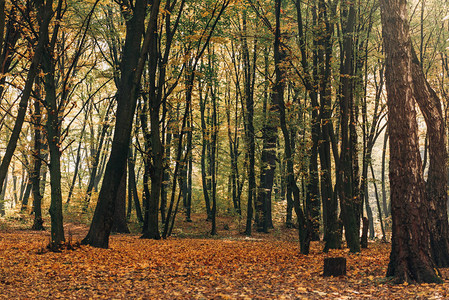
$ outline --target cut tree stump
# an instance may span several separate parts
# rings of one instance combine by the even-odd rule
[[[346,258],[344,257],[330,257],[324,259],[324,269],[323,276],[335,276],[346,275]]]

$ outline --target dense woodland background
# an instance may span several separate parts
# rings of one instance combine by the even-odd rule
[[[216,216],[232,215],[247,236],[255,230],[270,233],[274,225],[298,228],[302,254],[308,254],[310,241],[324,240],[324,251],[340,248],[343,240],[352,252],[359,252],[369,238],[390,241],[392,227],[389,174],[390,158],[387,107],[385,45],[392,45],[382,38],[381,5],[395,12],[396,4],[408,11],[407,24],[409,68],[413,73],[414,94],[423,99],[438,99],[430,109],[418,99],[408,111],[417,110],[420,173],[427,182],[427,193],[444,180],[444,192],[434,192],[437,206],[430,205],[430,231],[434,230],[432,249],[435,266],[449,266],[449,231],[434,233],[443,218],[447,224],[446,202],[438,202],[447,192],[446,128],[449,98],[448,89],[449,4],[445,1],[376,1],[302,0],[277,1],[113,0],[80,1],[4,0],[0,2],[0,206],[0,215],[9,218],[19,215],[33,220],[33,230],[51,229],[51,243],[57,246],[64,241],[64,217],[92,224],[83,242],[98,247],[108,247],[109,232],[129,232],[128,224],[137,224],[144,238],[167,238],[172,234],[176,217],[190,222],[192,213],[202,213],[210,222],[210,235],[217,235]],[[435,282],[427,276],[404,279]],[[445,131],[437,139],[432,129]],[[385,16],[384,25],[396,26]],[[445,246],[434,248],[443,237]],[[402,134],[412,136],[416,133],[402,130]]]

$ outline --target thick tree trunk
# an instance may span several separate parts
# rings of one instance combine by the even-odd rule
[[[390,154],[390,186],[392,213],[392,248],[387,272],[387,276],[394,276],[398,282],[434,282],[439,283],[443,280],[437,275],[431,252],[430,235],[428,220],[428,204],[425,197],[425,186],[422,174],[422,166],[417,133],[418,129],[416,118],[415,103],[413,96],[413,89],[411,59],[411,48],[406,0],[380,0],[384,45],[386,57],[386,83],[388,99]]]
[[[140,84],[140,80],[144,66],[144,62],[151,41],[148,37],[157,29],[150,25],[153,24],[151,20],[158,17],[160,0],[156,0],[152,3],[151,10],[151,15],[144,42],[141,49],[141,42],[143,34],[147,3],[147,0],[137,0],[134,4],[133,14],[126,22],[126,36],[121,65],[121,76],[120,87],[117,94],[117,108],[116,123],[112,145],[111,153],[106,168],[102,186],[99,195],[98,201],[90,229],[82,243],[97,247],[107,248],[115,209],[115,202],[119,184],[125,171],[134,114],[135,112],[138,91]]]
[[[429,212],[430,239],[433,258],[438,267],[449,267],[449,229],[447,209],[447,185],[448,167],[447,162],[448,156],[446,140],[446,135],[445,120],[443,114],[439,97],[427,81],[424,74],[420,63],[412,48],[412,64],[411,68],[412,72],[414,95],[420,109],[424,116],[427,127],[427,134],[429,146],[429,167],[426,185],[426,195],[430,211]]]

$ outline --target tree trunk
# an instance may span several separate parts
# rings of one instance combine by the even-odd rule
[[[55,40],[50,41],[48,30],[44,35],[46,48],[43,54],[42,65],[42,70],[45,74],[44,79],[45,96],[44,103],[47,113],[46,129],[50,160],[49,166],[51,194],[51,202],[49,211],[51,216],[51,246],[57,248],[65,241],[63,223],[62,202],[61,179],[61,166],[60,159],[61,153],[60,134],[61,122],[59,114],[60,112],[57,100],[57,95],[55,77],[54,44],[49,44]],[[56,25],[53,34],[54,35],[58,34]],[[57,9],[60,9],[59,4]]]
[[[414,96],[425,119],[427,127],[427,133],[429,148],[429,167],[426,185],[426,196],[430,210],[429,213],[430,239],[433,259],[438,267],[449,267],[449,229],[447,209],[447,185],[448,167],[447,162],[448,156],[446,140],[445,121],[443,114],[439,97],[430,85],[426,79],[419,61],[415,53],[412,48],[412,64],[411,68],[412,72]]]
[[[9,177],[5,176],[5,180],[4,180],[2,188],[3,188],[1,192],[0,193],[0,216],[4,216],[6,212],[5,205],[5,200],[6,190],[8,182],[8,178]]]
[[[356,12],[354,3],[350,2],[342,8],[347,19],[344,23],[343,42],[340,71],[341,77],[340,113],[341,125],[341,146],[339,166],[340,185],[339,190],[341,213],[343,223],[345,230],[345,236],[347,244],[351,252],[360,252],[360,223],[361,203],[358,192],[357,175],[358,166],[357,157],[357,149],[355,124],[354,89],[354,85],[352,77],[354,75],[353,64],[354,55],[353,38],[352,34],[354,30]]]
[[[168,194],[170,177],[169,168],[171,153],[171,139],[172,135],[170,125],[171,127],[171,118],[167,124],[167,130],[165,142],[165,150],[164,163],[163,178],[163,182],[161,188],[161,200],[160,209],[161,219],[162,223],[165,223],[166,217],[165,213],[166,213],[167,202]]]
[[[188,194],[187,192],[186,207],[186,221],[188,222],[192,222],[191,218],[192,200],[192,186],[193,164],[192,142],[193,132],[193,127],[192,129],[193,124],[193,120],[192,111],[190,113],[190,121],[189,128],[190,126],[187,136],[187,148],[189,152],[186,163],[188,172],[187,175],[187,188]]]
[[[375,191],[376,200],[378,212],[378,216],[381,227],[382,237],[381,241],[386,243],[387,242],[386,237],[383,219],[382,216],[382,212],[379,198],[378,193],[377,183],[376,182],[374,170],[372,164],[370,163],[371,174],[373,179],[373,183]]]
[[[124,172],[118,189],[115,206],[115,210],[113,220],[112,232],[119,233],[128,233],[130,232],[128,228],[126,216],[126,181],[127,175],[126,177],[126,172]]]
[[[31,62],[19,104],[19,106],[13,129],[0,165],[0,194],[2,191],[3,185],[7,172],[9,166],[15,150],[25,118],[28,103],[32,90],[35,78],[37,76],[40,63],[45,49],[46,43],[45,37],[48,37],[49,25],[53,15],[53,9],[52,7],[53,1],[48,1],[37,16],[40,20],[38,41],[34,51],[34,55]]]
[[[262,145],[261,164],[260,181],[258,191],[255,200],[255,218],[257,231],[268,233],[268,229],[270,221],[269,219],[268,208],[271,204],[272,193],[276,166],[276,157],[277,131],[279,120],[279,104],[276,98],[279,91],[279,86],[277,91],[273,88],[270,97],[264,97],[264,123],[262,129]],[[275,43],[280,43],[275,38]],[[275,5],[281,5],[277,1]],[[280,91],[283,93],[283,86]],[[279,32],[278,39],[281,37]]]
[[[73,175],[73,177],[69,190],[66,203],[70,203],[77,177],[79,169],[79,165],[81,160],[81,148],[83,137],[88,119],[89,113],[91,112],[90,107],[92,106],[89,106],[89,108],[86,112],[85,118],[83,124],[80,135],[80,139],[77,150],[76,155],[75,167]]]
[[[103,150],[103,146],[109,127],[109,123],[110,111],[112,108],[113,102],[111,101],[108,106],[105,113],[104,117],[103,124],[98,143],[98,147],[96,151],[94,151],[93,159],[94,159],[88,185],[86,192],[86,200],[85,209],[87,209],[91,199],[91,195],[94,188],[100,162],[101,154]]]
[[[26,187],[25,188],[22,198],[21,197],[22,209],[20,210],[24,211],[27,211],[28,209],[29,197],[31,193],[32,186],[31,181],[30,179],[27,179]]]
[[[383,144],[382,153],[382,159],[381,176],[381,180],[382,200],[382,205],[385,218],[390,216],[391,208],[391,206],[387,202],[386,179],[385,173],[386,165],[386,157],[388,137],[388,127],[386,131],[385,131]]]
[[[211,235],[217,235],[216,224],[217,200],[217,181],[216,177],[217,167],[217,155],[218,133],[218,124],[217,93],[215,86],[210,86],[211,93],[212,107],[212,116],[211,125],[212,129],[211,136],[211,153],[210,158],[211,178],[212,188],[211,195],[212,201],[211,214],[212,218],[211,231]],[[209,56],[209,60],[210,66],[212,63],[210,57]],[[190,152],[190,149],[186,150]]]
[[[250,56],[247,38],[246,34],[247,30],[247,15],[245,10],[244,12],[242,22],[242,27],[243,33],[241,39],[242,49],[243,51],[242,60],[244,72],[244,93],[241,100],[242,104],[242,110],[244,115],[246,154],[246,159],[248,160],[246,173],[248,174],[247,211],[245,234],[250,237],[252,231],[252,226],[256,193],[255,156],[255,142],[254,119],[254,77],[255,63],[251,64]],[[268,76],[268,52],[265,57],[265,76]],[[254,53],[254,58],[256,54]]]
[[[416,120],[415,101],[413,97],[413,89],[411,59],[411,46],[409,32],[409,24],[407,10],[407,4],[405,0],[380,0],[383,31],[382,29],[386,59],[386,84],[388,100],[390,155],[390,186],[392,213],[392,248],[387,272],[387,276],[394,276],[398,282],[432,282],[441,283],[442,279],[437,275],[431,252],[430,235],[428,220],[428,204],[425,197],[425,186],[422,174],[422,166],[417,133],[418,129]]]
[[[132,16],[126,20],[126,37],[122,55],[121,68],[121,77],[120,86],[117,92],[117,109],[116,122],[111,152],[106,168],[104,177],[93,219],[88,234],[81,243],[97,247],[107,248],[115,209],[115,202],[119,184],[125,171],[131,133],[140,81],[149,46],[152,44],[149,37],[157,29],[150,25],[153,24],[151,20],[158,17],[160,0],[156,0],[152,3],[150,19],[142,48],[140,47],[143,34],[145,17],[147,4],[147,0],[136,0],[134,4]]]
[[[134,200],[134,204],[136,211],[137,218],[139,222],[143,222],[143,218],[142,213],[141,206],[138,195],[137,188],[135,169],[135,160],[132,154],[131,147],[129,151],[128,161],[129,179],[128,188],[130,191],[130,197]]]
[[[34,112],[32,117],[34,126],[34,134],[33,169],[30,177],[32,184],[33,200],[33,204],[34,222],[32,226],[32,230],[44,230],[43,224],[41,202],[42,204],[42,196],[40,190],[40,178],[42,162],[42,156],[41,152],[42,146],[41,139],[42,135],[41,128],[41,103],[39,98],[41,94],[40,89],[40,84],[39,80],[36,80],[36,84],[35,93],[38,99],[34,99]]]

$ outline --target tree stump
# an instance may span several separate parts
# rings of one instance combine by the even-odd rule
[[[342,257],[330,257],[324,259],[324,269],[323,276],[335,276],[346,275],[346,258]]]

